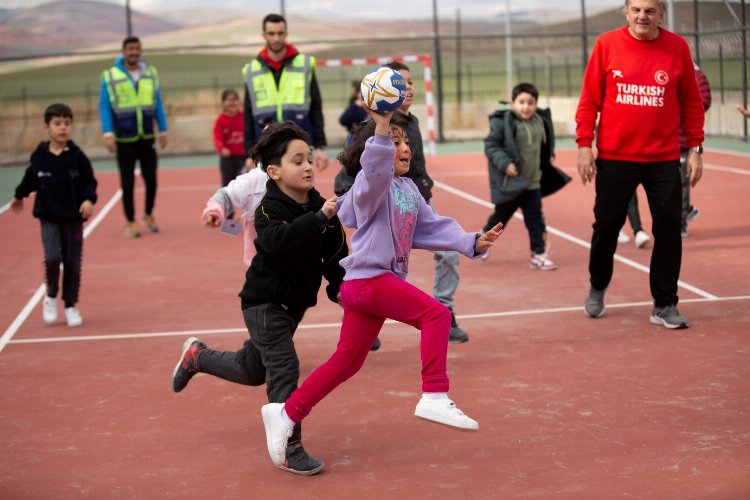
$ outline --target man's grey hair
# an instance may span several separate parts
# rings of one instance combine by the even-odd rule
[[[657,3],[661,9],[663,13],[667,13],[667,5],[666,1],[662,0],[657,0]],[[629,5],[629,1],[631,0],[625,0],[624,5],[626,9]]]

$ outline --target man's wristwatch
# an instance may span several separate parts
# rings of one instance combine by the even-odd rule
[[[699,154],[699,155],[703,153],[703,151],[704,151],[702,146],[697,146],[689,148],[689,152],[695,153]]]

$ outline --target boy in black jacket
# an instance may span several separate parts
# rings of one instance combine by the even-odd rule
[[[83,152],[70,138],[73,130],[73,115],[71,109],[63,104],[51,104],[44,112],[45,130],[49,135],[50,140],[41,142],[30,158],[30,164],[15,191],[15,196],[11,203],[11,210],[19,214],[23,208],[23,199],[36,190],[33,213],[40,221],[44,252],[47,292],[43,302],[43,320],[50,325],[56,323],[58,318],[56,298],[59,287],[60,264],[63,266],[63,278],[62,296],[65,306],[64,313],[68,327],[77,327],[83,323],[80,314],[75,306],[79,298],[83,236],[83,222],[91,217],[97,199],[96,190],[97,184],[90,161]]]
[[[246,282],[240,294],[243,317],[251,337],[239,351],[221,352],[210,349],[193,336],[185,341],[180,359],[173,372],[172,385],[173,392],[181,392],[195,373],[202,372],[245,385],[257,386],[266,383],[269,402],[284,402],[297,387],[299,376],[299,362],[292,338],[307,308],[315,306],[323,276],[329,282],[326,291],[330,301],[337,302],[344,273],[338,262],[349,254],[345,233],[337,217],[336,196],[325,201],[314,187],[312,157],[307,134],[292,122],[270,124],[259,141],[250,152],[250,156],[268,174],[267,191],[255,213],[256,245],[257,253],[246,273]],[[286,461],[281,468],[298,474],[311,475],[321,470],[325,464],[306,453],[301,443],[301,428],[298,424],[288,442]]]

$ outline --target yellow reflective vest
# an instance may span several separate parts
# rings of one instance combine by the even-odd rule
[[[312,137],[312,129],[309,118],[311,97],[310,92],[310,85],[312,78],[312,71],[315,66],[315,58],[304,54],[297,54],[291,61],[282,68],[278,87],[272,71],[257,58],[244,66],[242,72],[252,106],[256,137],[260,137],[265,126],[271,123],[289,120],[293,121],[305,130]]]
[[[118,142],[134,142],[140,139],[150,139],[155,137],[154,124],[156,117],[156,94],[159,87],[159,79],[157,70],[152,66],[148,66],[135,85],[129,74],[120,67],[116,65],[102,72],[102,78],[108,90],[109,99],[114,116],[114,131]]]

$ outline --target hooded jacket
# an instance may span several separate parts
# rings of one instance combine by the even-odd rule
[[[339,265],[339,261],[349,253],[344,231],[339,219],[335,216],[329,220],[320,210],[325,201],[315,188],[309,192],[309,201],[306,206],[298,203],[282,192],[273,179],[266,183],[266,193],[255,212],[255,227],[257,234],[255,242],[256,254],[246,273],[246,282],[240,293],[243,309],[269,302],[283,305],[294,318],[301,319],[306,309],[315,305],[323,276],[328,282],[326,293],[331,302],[336,302],[345,271]]]
[[[26,170],[22,180],[15,190],[15,199],[23,199],[33,192],[37,192],[32,213],[34,217],[53,222],[78,222],[83,220],[79,211],[82,203],[86,200],[96,204],[97,198],[96,190],[97,184],[90,161],[83,152],[73,141],[69,140],[66,147],[60,155],[54,155],[49,150],[50,141],[42,141],[30,156],[30,165]]]
[[[520,167],[524,163],[518,149],[514,135],[515,123],[518,119],[512,111],[508,103],[500,101],[494,112],[489,115],[490,131],[484,140],[485,152],[487,157],[491,192],[493,203],[500,203],[504,198],[501,188],[505,180],[507,167],[511,162]],[[540,168],[542,173],[541,184],[541,194],[546,196],[557,191],[570,181],[570,177],[552,165],[551,158],[554,154],[554,131],[551,118],[551,113],[549,109],[537,109],[536,114],[540,116],[544,125],[545,139],[541,146]]]

